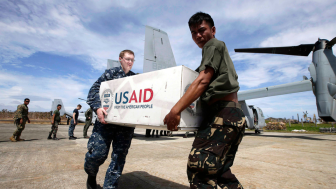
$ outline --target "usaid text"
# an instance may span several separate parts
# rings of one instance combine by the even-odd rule
[[[121,103],[125,104],[130,103],[144,103],[149,102],[152,100],[153,96],[153,90],[149,88],[145,89],[140,89],[137,93],[134,89],[130,97],[129,99],[129,91],[121,92],[119,93],[121,94],[116,93],[115,98],[115,104],[119,104]]]

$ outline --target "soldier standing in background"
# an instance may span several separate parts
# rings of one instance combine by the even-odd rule
[[[76,140],[77,138],[78,137],[74,137],[74,131],[75,127],[78,123],[78,119],[79,111],[77,110],[80,110],[82,106],[79,104],[78,103],[77,108],[74,109],[73,114],[73,119],[71,120],[71,124],[70,124],[68,133],[69,135],[69,140]]]
[[[61,121],[59,109],[60,110],[62,106],[63,105],[59,104],[58,103],[57,108],[53,113],[52,123],[51,130],[47,139],[60,140],[56,137],[57,129],[58,131],[58,126]],[[51,136],[53,133],[53,139]]]
[[[30,121],[28,117],[28,109],[27,105],[30,103],[30,99],[26,98],[25,100],[24,98],[24,103],[20,105],[18,105],[17,110],[14,117],[14,121],[17,127],[16,131],[15,131],[10,139],[13,142],[19,141],[23,141],[25,140],[20,138],[21,134],[25,127],[26,122],[27,120],[29,124],[30,122]]]
[[[90,124],[91,126],[92,120],[92,114],[93,112],[91,108],[89,108],[85,113],[86,120],[85,125],[83,129],[83,134],[84,138],[89,138],[91,137],[87,136],[87,132],[89,128]]]

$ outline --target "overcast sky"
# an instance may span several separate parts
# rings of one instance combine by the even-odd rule
[[[199,11],[209,13],[213,18],[217,29],[216,38],[225,42],[228,48],[238,74],[241,90],[248,90],[302,80],[303,75],[310,77],[308,67],[311,62],[311,54],[307,57],[234,53],[235,48],[263,47],[274,46],[293,46],[303,44],[315,43],[319,37],[330,40],[336,36],[336,0],[289,0],[269,1],[265,0],[217,1],[183,1],[151,1],[133,0],[129,1],[77,0],[68,1],[58,0],[28,0],[24,1],[12,0],[0,0],[0,109],[15,110],[17,105],[23,102],[24,98],[28,97],[32,100],[29,106],[30,111],[50,111],[52,99],[62,99],[66,109],[71,110],[79,103],[83,104],[84,111],[89,106],[78,98],[86,99],[89,88],[103,72],[106,67],[107,59],[117,59],[120,51],[126,49],[132,49],[135,53],[136,61],[133,67],[133,72],[142,73],[145,27],[147,25],[160,29],[168,33],[175,58],[177,64],[186,66],[193,69],[197,68],[201,59],[201,51],[192,40],[187,23],[191,15]],[[248,104],[260,107],[267,117],[292,117],[299,113],[302,118],[302,111],[308,111],[310,117],[317,113],[314,94],[310,91],[301,93],[251,100],[247,100]]]

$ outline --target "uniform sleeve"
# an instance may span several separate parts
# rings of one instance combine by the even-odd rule
[[[110,78],[112,77],[108,71],[107,69],[101,76],[92,86],[89,91],[87,98],[87,103],[91,108],[92,110],[96,112],[97,110],[97,109],[101,108],[101,102],[99,94],[99,91],[101,83],[102,82],[112,79]]]
[[[17,112],[18,110],[17,115],[18,117],[16,118],[23,118],[23,108],[20,104],[20,106],[18,106]]]
[[[203,49],[203,54],[201,64],[196,70],[196,71],[200,72],[206,69],[206,66],[212,67],[214,69],[215,73],[217,73],[219,69],[221,63],[222,57],[220,54],[220,53],[216,47],[214,46],[210,46]]]
[[[88,109],[85,113],[85,117],[89,117],[88,113],[89,111]]]

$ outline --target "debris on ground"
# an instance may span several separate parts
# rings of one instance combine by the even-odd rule
[[[269,130],[286,130],[286,124],[283,122],[268,122],[266,126],[265,128],[264,126],[264,129]]]
[[[325,132],[336,133],[336,128],[332,127],[328,128],[319,128],[320,132]]]
[[[291,131],[294,132],[305,132],[307,131],[303,129],[299,130],[295,130],[297,129]]]

